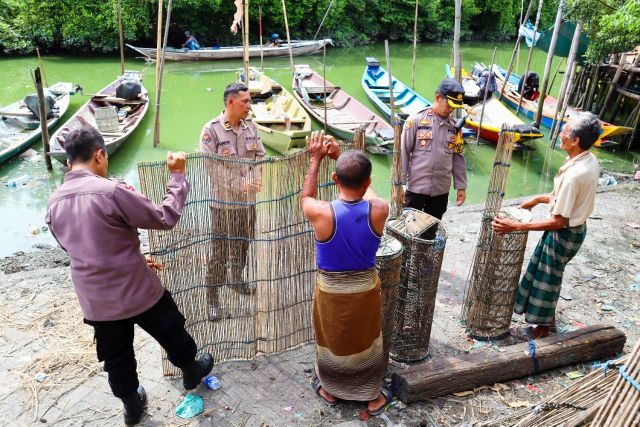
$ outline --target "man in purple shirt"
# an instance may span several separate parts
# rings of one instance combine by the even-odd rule
[[[195,360],[197,345],[184,328],[185,320],[169,292],[163,286],[153,269],[162,267],[141,254],[137,228],[167,230],[173,228],[179,220],[190,187],[184,176],[186,160],[184,153],[168,153],[167,160],[170,177],[162,204],[157,205],[125,183],[107,178],[108,156],[102,135],[90,126],[71,131],[64,140],[70,171],[65,175],[64,183],[50,196],[47,207],[46,220],[53,235],[69,256],[73,283],[83,314],[85,323],[94,326],[98,360],[103,362],[113,394],[124,402],[124,421],[129,426],[139,422],[146,402],[146,394],[138,382],[133,344],[135,323],[155,338],[166,351],[170,362],[183,371],[183,384],[186,390],[194,389],[213,366],[213,357],[205,353]]]

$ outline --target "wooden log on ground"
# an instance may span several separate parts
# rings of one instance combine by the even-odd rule
[[[529,343],[525,343],[504,347],[504,352],[497,353],[491,350],[457,357],[449,357],[441,359],[433,359],[394,373],[392,377],[392,388],[395,395],[405,403],[434,398],[456,392],[466,391],[477,387],[510,380],[577,363],[612,357],[623,350],[626,338],[623,332],[609,325],[594,325],[564,334],[556,335],[535,341],[536,364],[530,353]]]

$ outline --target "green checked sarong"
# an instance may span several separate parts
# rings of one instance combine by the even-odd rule
[[[514,312],[518,314],[525,314],[526,323],[541,325],[548,325],[554,322],[556,305],[559,298],[564,270],[567,264],[576,254],[584,241],[586,234],[586,223],[579,226],[545,232],[539,242],[530,261],[526,272],[519,285],[514,308]]]

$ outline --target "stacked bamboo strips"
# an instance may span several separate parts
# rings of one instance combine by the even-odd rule
[[[592,426],[618,426],[623,427],[640,425],[640,390],[637,386],[640,382],[640,341],[639,341],[620,369],[619,373],[609,393],[603,402],[596,416]]]

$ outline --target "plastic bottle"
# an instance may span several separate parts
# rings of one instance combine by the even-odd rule
[[[26,184],[29,180],[31,178],[27,175],[23,175],[8,181],[5,184],[6,187],[17,187],[17,186]]]
[[[221,384],[218,378],[214,375],[209,375],[205,378],[204,382],[207,387],[212,390],[216,390],[220,388]]]

